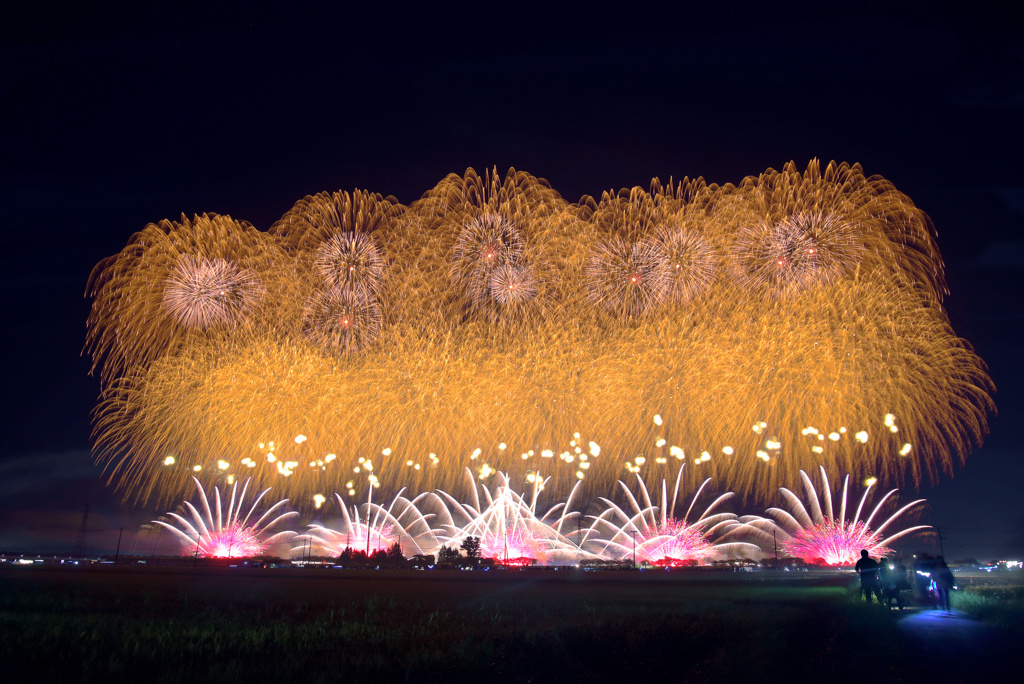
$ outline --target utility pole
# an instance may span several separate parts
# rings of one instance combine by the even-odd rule
[[[633,543],[633,557],[632,562],[634,571],[636,568],[636,535],[638,531],[634,528],[630,533],[632,537]]]
[[[774,529],[773,532],[774,551],[775,557],[775,569],[778,570],[778,554],[777,537],[777,533]]]
[[[582,512],[577,518],[577,544],[580,551],[582,550]]]
[[[83,513],[80,528],[72,555],[73,558],[85,558],[87,551],[86,546],[89,509],[89,504],[86,503]]]
[[[940,527],[936,526],[936,530],[940,546],[940,555],[945,559],[944,551],[942,542],[943,538]]]
[[[123,528],[124,527],[120,528],[119,537],[116,549],[115,554],[114,564],[117,565],[119,557],[119,550],[122,538],[123,532]]]

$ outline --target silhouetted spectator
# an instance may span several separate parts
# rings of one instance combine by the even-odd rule
[[[883,557],[878,560],[878,570],[879,586],[881,594],[879,601],[890,609],[894,597],[894,587],[892,582],[892,578],[886,558]]]
[[[861,558],[856,564],[855,568],[859,575],[861,583],[861,591],[868,603],[872,602],[872,594],[876,596],[879,603],[882,603],[882,597],[879,583],[878,570],[878,563],[870,558],[867,550],[861,550]]]
[[[890,579],[892,584],[892,596],[895,600],[899,609],[902,611],[905,605],[904,592],[910,591],[911,583],[908,574],[908,569],[904,564],[900,564],[892,571]]]
[[[950,592],[954,589],[955,581],[952,573],[941,555],[935,559],[932,576],[938,595],[938,606],[948,613],[950,612]]]

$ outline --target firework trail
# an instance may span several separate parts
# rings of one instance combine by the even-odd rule
[[[821,467],[822,492],[820,497],[808,475],[801,471],[808,507],[803,503],[797,495],[783,487],[780,492],[789,505],[790,511],[778,508],[768,508],[767,513],[775,519],[744,518],[743,522],[750,528],[762,532],[758,535],[764,542],[778,540],[785,554],[812,563],[822,563],[828,565],[852,565],[861,557],[860,550],[867,550],[871,557],[884,557],[892,552],[890,545],[896,540],[931,528],[925,525],[914,526],[886,536],[887,529],[900,517],[923,504],[925,499],[915,500],[901,507],[877,526],[873,526],[885,505],[897,490],[891,490],[880,499],[864,520],[860,518],[876,480],[869,480],[855,512],[848,518],[847,499],[849,484],[849,474],[844,480],[838,515],[833,510],[833,497],[825,469]]]
[[[565,503],[557,504],[541,515],[537,514],[538,496],[545,488],[545,479],[534,473],[528,476],[529,494],[516,492],[510,487],[508,475],[496,472],[493,488],[480,483],[477,491],[472,471],[466,471],[473,497],[470,502],[462,502],[446,492],[440,491],[435,495],[439,511],[437,518],[448,532],[444,544],[454,544],[457,548],[468,536],[480,539],[481,557],[494,559],[500,563],[521,563],[525,560],[547,563],[570,562],[593,556],[584,552],[562,532],[563,526],[575,518],[568,511],[575,493],[575,488]]]
[[[411,500],[406,498],[399,492],[386,507],[372,503],[372,485],[366,504],[348,506],[340,494],[335,494],[343,517],[342,524],[337,528],[311,523],[308,533],[295,537],[296,541],[310,540],[323,554],[337,556],[346,548],[366,552],[368,556],[377,551],[387,551],[395,542],[399,544],[405,556],[425,554],[436,550],[442,543],[439,539],[444,530],[432,528],[430,520],[433,516],[420,510],[421,501],[428,496],[423,494]]]
[[[103,388],[94,418],[95,456],[126,498],[169,503],[188,489],[193,473],[250,477],[309,509],[315,496],[340,490],[363,458],[373,457],[385,482],[419,491],[450,488],[467,466],[477,474],[546,472],[550,492],[567,492],[582,479],[590,486],[611,486],[628,470],[667,480],[684,461],[683,485],[694,490],[709,476],[741,494],[760,496],[800,481],[800,472],[822,463],[857,477],[880,474],[910,485],[951,473],[987,432],[994,389],[983,362],[952,329],[941,303],[947,287],[930,220],[887,181],[845,164],[814,163],[801,172],[792,164],[723,187],[693,179],[566,202],[545,182],[521,172],[450,175],[410,206],[369,192],[318,194],[301,200],[266,233],[227,217],[207,216],[149,226],[93,271],[88,292],[93,298],[86,343]]]
[[[259,494],[243,517],[243,504],[249,484],[247,479],[239,494],[237,482],[233,483],[231,493],[226,509],[222,511],[222,500],[219,488],[214,488],[214,506],[212,510],[206,493],[198,479],[193,478],[199,497],[201,512],[190,502],[183,502],[184,515],[172,512],[166,515],[178,524],[172,525],[162,520],[152,521],[157,525],[173,533],[181,545],[184,554],[196,554],[204,557],[241,558],[256,556],[278,544],[287,542],[296,536],[292,531],[282,531],[268,536],[268,531],[282,522],[297,516],[297,512],[282,512],[278,510],[287,504],[287,500],[280,501],[269,508],[254,522],[250,522],[260,502],[270,490],[265,490]]]
[[[675,513],[685,463],[679,467],[670,501],[666,481],[662,480],[660,506],[654,505],[643,479],[637,473],[637,479],[642,499],[642,504],[623,482],[618,482],[629,503],[629,512],[610,500],[602,499],[608,508],[594,519],[583,542],[602,558],[616,560],[636,557],[637,562],[676,566],[722,558],[739,552],[758,553],[761,548],[749,543],[728,540],[737,529],[743,530],[735,514],[713,512],[724,502],[733,496],[732,492],[723,494],[714,499],[697,519],[690,522],[694,507],[710,480],[706,479],[697,490],[685,514],[679,519]]]
[[[167,220],[152,224],[133,236],[123,251],[98,263],[90,276],[87,292],[94,299],[87,325],[86,347],[93,357],[93,369],[102,368],[101,376],[107,383],[136,367],[143,367],[160,356],[223,332],[234,333],[241,324],[265,325],[276,313],[275,306],[289,295],[279,289],[281,267],[286,265],[285,255],[273,239],[244,222],[236,221],[227,216],[203,215],[190,220],[183,216],[180,223]]]

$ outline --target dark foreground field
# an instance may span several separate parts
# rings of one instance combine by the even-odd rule
[[[262,682],[391,681],[682,681],[707,682],[978,681],[1020,662],[1016,630],[983,625],[966,643],[942,636],[953,625],[937,622],[939,634],[897,623],[904,615],[856,602],[851,575],[543,571],[471,573],[449,572],[99,567],[82,568],[0,568],[0,660],[4,674],[27,673],[29,681]]]

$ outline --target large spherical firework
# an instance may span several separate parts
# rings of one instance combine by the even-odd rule
[[[930,219],[881,176],[865,177],[859,166],[831,163],[823,170],[815,159],[802,174],[791,162],[781,172],[771,169],[760,175],[744,179],[738,187],[726,186],[718,190],[715,210],[718,222],[736,236],[732,251],[739,261],[737,279],[755,287],[763,287],[765,278],[783,287],[789,284],[799,290],[811,264],[812,282],[829,282],[825,275],[847,273],[859,263],[861,271],[881,269],[911,284],[939,302],[945,292],[943,268]],[[807,260],[811,248],[821,247],[814,260]],[[785,277],[779,277],[780,257]],[[787,264],[785,256],[793,257]]]
[[[598,306],[624,317],[638,316],[651,312],[666,301],[672,284],[671,266],[655,241],[646,239],[631,243],[618,237],[613,237],[596,245],[587,273],[590,301]]]
[[[505,217],[493,214],[485,214],[467,222],[457,236],[452,254],[451,272],[453,281],[468,295],[474,307],[484,307],[491,298],[492,288],[492,276],[497,268],[504,266],[512,267],[522,259],[524,247],[523,238],[513,222]]]
[[[860,477],[875,473],[908,484],[950,473],[986,432],[993,388],[982,360],[955,334],[941,305],[943,269],[928,219],[884,179],[864,177],[858,166],[812,164],[802,173],[792,165],[723,187],[694,182],[611,193],[570,206],[545,183],[522,173],[449,176],[407,209],[369,193],[320,195],[301,201],[267,234],[221,216],[149,227],[96,270],[87,344],[104,376],[102,399],[95,413],[96,454],[125,495],[141,501],[177,499],[197,472],[250,477],[304,506],[366,472],[363,460],[371,457],[385,487],[448,488],[466,466],[484,477],[545,473],[550,492],[615,483],[627,469],[653,480],[686,461],[683,481],[694,488],[709,476],[739,493],[760,495],[799,481],[800,471],[822,463]],[[226,324],[186,325],[164,303],[168,280],[185,263],[217,263],[218,258],[260,283],[265,293]],[[760,222],[803,262],[788,275],[760,285],[730,260],[753,253],[734,246]],[[355,253],[355,271],[337,267]],[[364,266],[365,278],[345,279]]]
[[[357,352],[372,344],[379,333],[381,321],[380,307],[370,293],[338,287],[316,291],[307,302],[304,318],[304,330],[307,338],[317,347],[329,352]]]
[[[492,300],[501,307],[507,309],[514,309],[524,307],[532,301],[537,293],[537,284],[534,272],[529,266],[516,264],[505,264],[497,267],[491,272],[489,283],[489,293]]]
[[[394,258],[387,250],[399,250],[401,241],[393,231],[405,209],[393,198],[358,190],[353,192],[320,193],[300,200],[268,231],[286,253],[292,255],[292,281],[296,290],[292,302],[293,306],[276,325],[292,334],[308,333],[310,329],[310,304],[329,303],[338,298],[330,294],[335,291],[347,291],[353,300],[373,302],[378,313],[383,313],[375,306],[387,301],[387,282],[388,262]]]
[[[774,221],[763,219],[743,228],[732,247],[732,255],[738,277],[743,284],[752,289],[766,292],[772,296],[785,297],[817,285],[828,285],[852,274],[861,260],[863,245],[855,225],[834,214],[799,213]]]
[[[379,294],[384,273],[384,262],[371,236],[364,233],[336,234],[321,244],[316,253],[314,267],[321,277],[326,288],[344,290],[370,296]]]
[[[656,245],[669,268],[669,283],[667,297],[670,301],[681,302],[688,302],[705,294],[710,288],[718,274],[720,258],[712,243],[695,231],[681,225],[660,225],[656,237]]]
[[[203,330],[219,325],[228,326],[237,323],[251,309],[257,305],[262,294],[261,284],[253,274],[224,259],[210,259],[183,254],[177,260],[167,277],[164,288],[163,302],[169,313],[185,327]]]
[[[395,272],[390,279],[396,286],[391,296],[402,299],[403,305],[393,312],[393,317],[421,329],[448,335],[454,322],[472,325],[483,320],[492,325],[478,330],[482,333],[502,335],[521,326],[511,324],[532,320],[534,314],[543,310],[547,316],[557,316],[556,309],[571,304],[578,253],[587,247],[577,240],[582,224],[566,202],[543,181],[512,169],[503,178],[495,172],[480,177],[470,168],[463,177],[451,174],[414,204],[401,220],[396,241],[404,249],[395,261]],[[500,266],[510,266],[512,276],[525,285],[533,284],[529,307],[509,307],[505,292],[499,301],[493,296],[494,272]],[[550,250],[556,258],[544,258]]]
[[[93,356],[94,368],[102,366],[104,381],[136,365],[144,365],[178,345],[187,343],[194,331],[216,331],[233,327],[244,320],[258,326],[277,318],[276,310],[286,298],[288,266],[283,252],[274,241],[248,224],[223,216],[203,214],[190,220],[183,216],[180,223],[165,220],[148,226],[133,236],[127,248],[97,265],[90,277],[88,293],[94,298],[88,321],[86,347]]]

